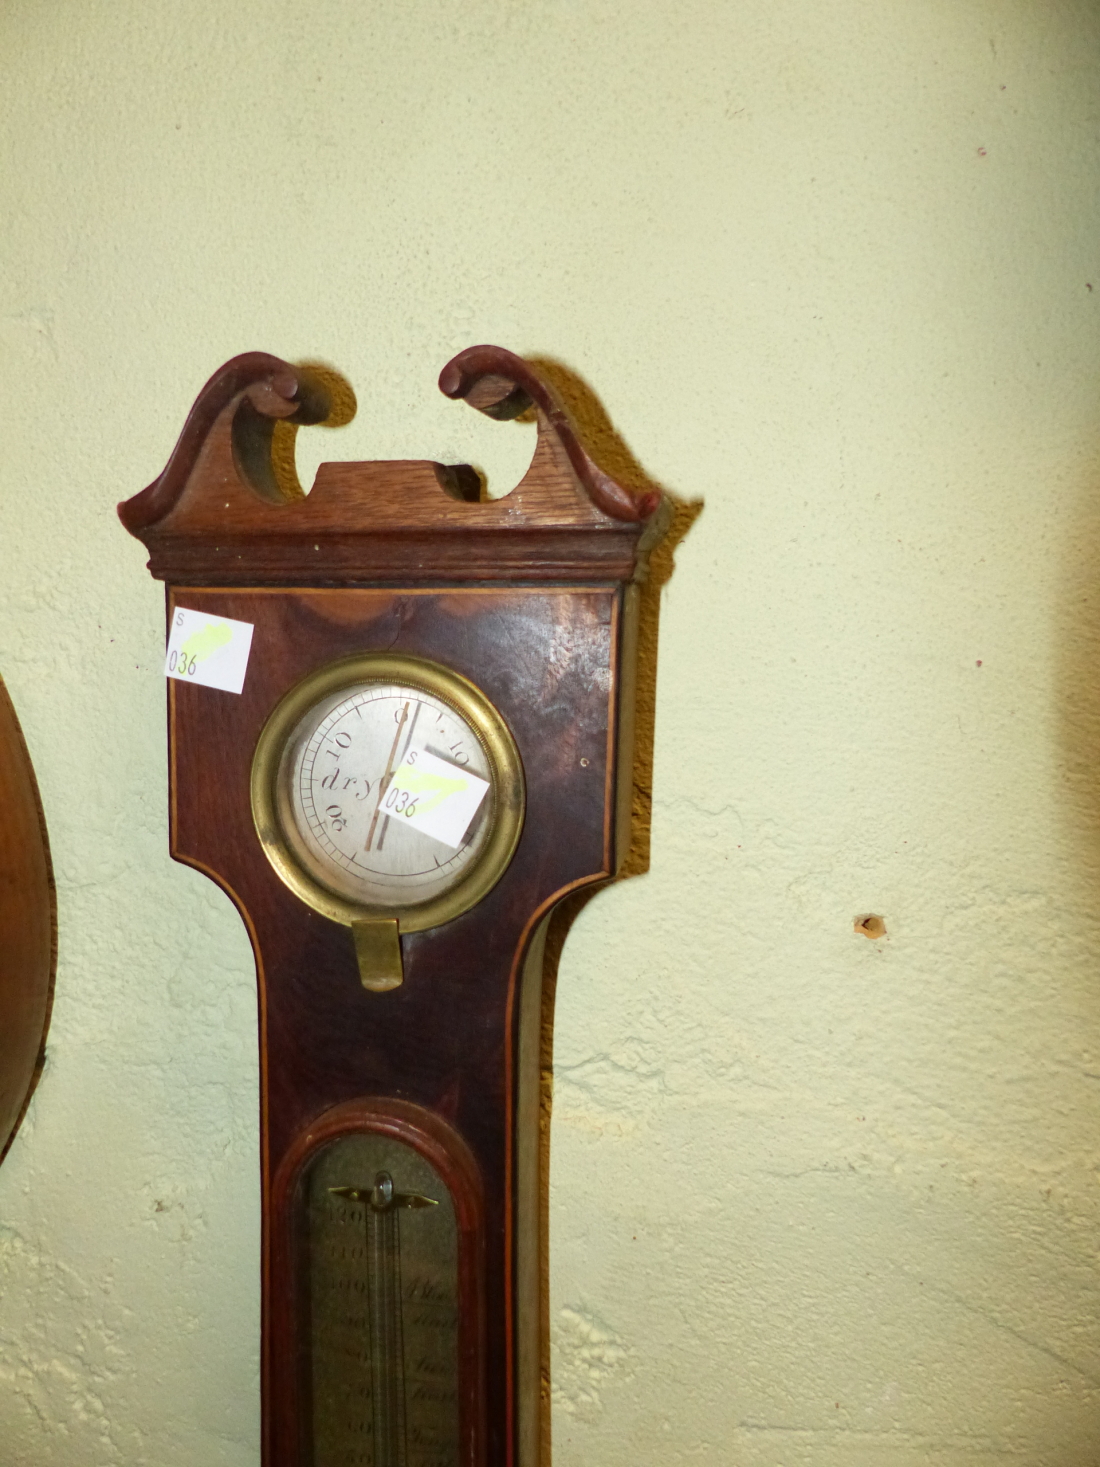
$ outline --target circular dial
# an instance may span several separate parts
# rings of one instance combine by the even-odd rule
[[[285,743],[276,781],[276,800],[280,824],[298,861],[319,884],[352,902],[373,908],[402,909],[428,902],[454,887],[478,860],[493,826],[494,774],[488,753],[470,722],[437,693],[402,681],[364,681],[335,690],[308,709]]]

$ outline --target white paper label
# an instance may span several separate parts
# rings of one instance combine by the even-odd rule
[[[453,849],[458,847],[490,787],[487,781],[462,767],[439,758],[424,749],[411,749],[394,774],[382,802],[382,813],[399,824],[406,824]]]
[[[243,689],[254,625],[193,610],[177,608],[173,614],[165,666],[166,676],[239,694]]]

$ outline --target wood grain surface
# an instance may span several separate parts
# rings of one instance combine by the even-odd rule
[[[539,920],[567,892],[608,879],[615,870],[622,590],[606,587],[297,590],[182,588],[171,593],[169,615],[178,605],[254,623],[253,649],[244,692],[239,696],[176,681],[169,682],[173,855],[213,876],[237,902],[253,939],[260,985],[261,1112],[265,1213],[265,1463],[270,1467],[300,1467],[291,1387],[302,1342],[281,1304],[291,1284],[279,1275],[277,1239],[287,1227],[270,1185],[309,1128],[335,1106],[389,1099],[422,1107],[456,1130],[476,1161],[484,1194],[484,1354],[466,1361],[485,1385],[485,1435],[469,1460],[497,1467],[514,1462],[520,1395],[538,1388],[517,1379],[516,1238],[520,1229],[516,1147],[538,1148],[538,1134],[516,1135],[521,975]],[[350,929],[325,920],[291,895],[270,866],[255,834],[249,801],[249,772],[259,731],[280,698],[320,661],[381,648],[432,658],[473,680],[501,711],[517,742],[527,783],[527,816],[516,854],[498,885],[478,906],[445,926],[403,937],[405,982],[387,994],[362,989]],[[538,967],[526,981],[541,984]]]
[[[16,715],[4,684],[0,680],[0,1159],[4,1155],[21,1120],[39,1074],[53,992],[56,921],[54,887],[45,825],[33,770]]]

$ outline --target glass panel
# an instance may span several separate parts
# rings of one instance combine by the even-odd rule
[[[313,1467],[459,1467],[457,1234],[453,1202],[437,1171],[409,1146],[383,1135],[351,1134],[328,1144],[307,1167],[304,1196],[308,1210],[309,1346],[312,1398]]]

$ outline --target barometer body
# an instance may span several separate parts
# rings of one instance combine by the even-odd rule
[[[592,465],[545,386],[525,363],[496,348],[471,348],[444,369],[441,387],[498,418],[534,405],[539,441],[529,474],[504,502],[476,502],[468,474],[421,462],[323,465],[308,498],[281,498],[269,462],[272,421],[324,417],[324,399],[295,368],[259,353],[234,360],[206,384],[163,476],[119,510],[150,550],[150,570],[167,581],[169,618],[182,608],[252,625],[252,649],[241,694],[169,681],[171,852],[219,881],[237,904],[253,940],[260,993],[264,1467],[535,1467],[540,1455],[541,1306],[539,1069],[545,926],[564,896],[613,876],[629,842],[636,583],[661,522],[659,495],[631,495]]]

